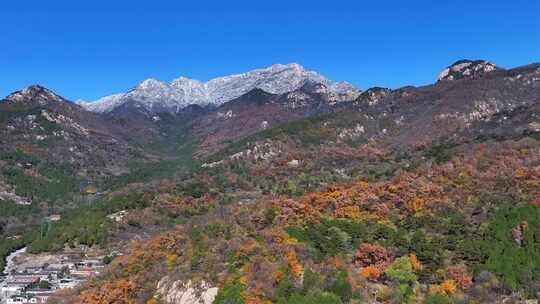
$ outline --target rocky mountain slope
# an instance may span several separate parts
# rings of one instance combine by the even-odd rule
[[[508,70],[494,70],[481,76],[455,76],[456,80],[440,81],[432,85],[421,87],[406,87],[394,90],[382,88],[371,88],[364,92],[354,101],[335,104],[325,102],[322,96],[307,98],[307,94],[302,90],[289,93],[279,97],[267,95],[264,102],[258,97],[256,105],[272,105],[272,109],[268,108],[257,112],[249,110],[249,118],[243,118],[243,112],[231,107],[236,103],[225,104],[216,116],[206,117],[206,126],[217,126],[204,141],[208,146],[201,146],[201,149],[209,148],[211,154],[216,151],[210,147],[212,142],[223,142],[235,138],[235,134],[249,134],[251,130],[267,130],[262,132],[263,136],[258,135],[244,141],[252,144],[256,138],[266,138],[287,135],[285,129],[304,121],[309,122],[304,128],[304,136],[308,126],[312,135],[319,139],[315,142],[334,146],[344,142],[405,150],[423,149],[434,145],[448,143],[460,143],[483,138],[508,138],[538,132],[539,81],[540,65],[535,64]],[[235,144],[235,149],[229,149],[229,153],[239,152],[242,145]],[[308,117],[319,117],[315,123]],[[286,124],[278,125],[286,121],[293,121],[290,125]],[[240,127],[249,122],[249,128]],[[249,107],[242,107],[243,111],[248,111]],[[221,127],[236,125],[239,127]],[[196,128],[201,128],[200,121]]]
[[[211,154],[224,147],[225,143],[237,140],[249,135],[300,119],[338,111],[345,109],[351,104],[352,100],[336,101],[335,97],[330,89],[322,83],[306,82],[303,86],[295,90],[281,94],[273,94],[260,89],[255,89],[220,106],[195,120],[191,131],[200,141],[197,155],[201,156]]]
[[[86,111],[80,106],[71,102],[40,86],[29,86],[23,90],[14,93],[6,97],[0,104],[2,135],[0,141],[0,149],[6,153],[21,153],[59,165],[66,164],[74,168],[86,170],[92,167],[104,169],[101,173],[93,172],[97,174],[114,174],[117,168],[129,158],[132,152],[124,139],[118,136],[116,127],[102,116]]]
[[[130,144],[117,130],[122,130],[103,117],[88,111],[41,86],[31,86],[8,96],[0,102],[0,215],[0,237],[19,235],[40,222],[47,216],[88,203],[97,192],[109,188],[112,181],[130,172],[130,161],[146,161],[145,152]],[[5,247],[0,246],[0,256],[3,256]]]

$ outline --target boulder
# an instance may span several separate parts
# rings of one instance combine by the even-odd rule
[[[157,288],[157,295],[165,304],[211,304],[214,300],[218,292],[218,287],[213,287],[205,280],[195,283],[190,280],[186,282],[179,280],[173,280],[168,275],[159,281]]]

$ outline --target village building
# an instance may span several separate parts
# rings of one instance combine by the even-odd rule
[[[48,297],[47,298],[39,297],[28,295],[14,295],[7,298],[6,304],[43,304],[47,303]]]
[[[39,267],[28,267],[23,271],[17,272],[13,272],[5,276],[0,277],[0,304],[20,304],[33,303],[35,304],[46,303],[51,294],[60,289],[73,288],[85,282],[91,277],[97,275],[105,266],[101,259],[95,258],[78,259],[75,257],[69,257],[53,264],[46,264]]]

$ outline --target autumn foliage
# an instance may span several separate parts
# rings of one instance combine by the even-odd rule
[[[381,272],[379,269],[372,265],[365,267],[362,268],[360,273],[362,277],[366,278],[364,279],[376,280],[381,276]]]
[[[409,260],[411,264],[412,268],[414,272],[418,272],[422,270],[422,265],[415,254],[410,254],[409,256]]]
[[[392,261],[392,257],[385,248],[379,245],[375,244],[364,243],[359,246],[356,252],[354,258],[354,263],[361,267],[372,267],[368,271],[372,272],[371,269],[373,268],[378,270],[379,274],[383,272],[389,266]]]
[[[286,254],[285,258],[288,266],[293,277],[294,278],[300,280],[303,276],[303,268],[299,261],[298,260],[296,254],[294,250],[289,250]]]
[[[111,283],[107,283],[101,286],[94,289],[90,289],[83,292],[82,293],[78,302],[78,303],[83,304],[131,304],[135,302],[131,299],[130,295],[134,290],[134,285],[130,282],[124,279],[121,279]]]
[[[454,294],[457,290],[455,283],[453,280],[446,280],[440,284],[440,291],[445,294],[450,295]]]
[[[227,281],[237,282],[245,303],[286,303],[291,292],[310,294],[332,293],[348,300],[351,294],[362,296],[368,303],[383,302],[385,297],[401,292],[411,300],[415,294],[421,300],[428,296],[425,289],[416,287],[430,284],[428,294],[450,299],[459,291],[468,292],[480,286],[473,282],[471,269],[481,268],[486,249],[474,237],[478,235],[478,227],[490,220],[490,203],[501,202],[540,206],[538,195],[540,170],[534,157],[512,149],[501,148],[491,151],[476,146],[474,153],[453,156],[447,161],[435,164],[419,164],[417,169],[403,170],[384,180],[352,179],[344,183],[329,184],[317,191],[295,196],[270,195],[262,198],[258,204],[237,204],[226,208],[228,213],[194,218],[201,237],[191,240],[187,228],[178,226],[174,232],[160,234],[148,241],[132,243],[128,254],[115,259],[111,265],[115,279],[101,281],[80,294],[81,303],[134,303],[134,299],[149,300],[148,295],[140,296],[148,282],[155,284],[163,274],[182,276],[185,271],[220,287]],[[154,202],[172,209],[174,215],[197,210],[196,202],[207,200],[207,196],[187,199],[165,194]],[[526,231],[519,220],[510,227]],[[197,256],[199,268],[192,270],[193,256]],[[162,271],[153,277],[142,269]],[[269,221],[261,210],[272,210]],[[373,296],[373,289],[381,289],[379,295]],[[511,229],[503,232],[512,237]]]
[[[454,282],[459,289],[465,290],[469,289],[472,285],[473,283],[471,275],[469,274],[465,265],[452,265],[454,266],[449,266],[446,270],[446,277]]]

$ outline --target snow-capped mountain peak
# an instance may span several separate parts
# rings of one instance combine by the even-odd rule
[[[193,86],[202,86],[205,84],[204,83],[198,80],[191,79],[183,76],[180,77],[175,79],[170,83],[171,86],[181,88],[184,86],[188,85]]]
[[[300,65],[296,63],[289,64],[275,64],[266,68],[253,70],[245,73],[215,78],[206,82],[180,77],[168,84],[155,79],[147,79],[125,94],[117,94],[105,97],[86,105],[87,109],[99,112],[109,112],[124,103],[129,101],[136,102],[151,111],[155,109],[173,111],[177,111],[191,104],[206,105],[210,104],[219,105],[236,98],[256,88],[260,89],[273,94],[283,94],[299,89],[307,82],[320,83],[327,87],[332,96],[337,100],[353,100],[361,93],[358,89],[347,83],[338,83],[327,79],[316,72],[306,70]]]
[[[141,82],[135,89],[147,90],[160,89],[165,89],[167,86],[168,85],[158,80],[151,78],[150,78]]]

